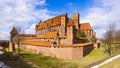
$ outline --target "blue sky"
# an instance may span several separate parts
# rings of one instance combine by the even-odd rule
[[[65,13],[66,12],[70,14],[68,15],[73,15],[71,14],[77,12],[81,13],[81,16],[85,16],[83,15],[88,12],[85,11],[89,9],[88,8],[92,7],[94,3],[93,2],[92,0],[47,0],[46,3],[47,3],[46,7],[49,9],[47,10],[59,12],[59,14]]]
[[[67,12],[69,17],[71,17],[73,13],[74,13],[78,12],[80,15],[80,23],[89,22],[93,28],[97,35],[95,35],[99,38],[102,38],[106,30],[108,25],[112,23],[114,23],[119,26],[115,26],[119,28],[120,23],[120,13],[119,15],[120,9],[119,9],[120,4],[120,0],[86,0],[0,0],[0,34],[0,39],[9,39],[9,33],[13,26],[18,27],[20,27],[23,32],[26,33],[35,33],[35,25],[39,23],[40,20],[45,20],[52,17],[62,14]]]

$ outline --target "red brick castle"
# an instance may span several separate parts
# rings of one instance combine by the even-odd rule
[[[93,29],[92,28],[89,23],[78,23],[80,22],[79,13],[77,13],[73,14],[72,18],[68,18],[68,17],[67,13],[60,15],[49,19],[44,21],[40,21],[38,25],[36,25],[36,34],[19,34],[17,30],[15,29],[17,28],[13,28],[11,32],[10,31],[11,37],[11,43],[15,43],[14,40],[14,39],[19,37],[23,40],[21,42],[20,40],[21,46],[21,48],[34,52],[38,53],[39,54],[48,55],[46,56],[51,56],[55,55],[56,57],[65,58],[75,58],[82,57],[89,53],[93,48],[93,46],[92,44],[88,44],[88,43],[95,42],[95,33]],[[83,38],[76,36],[79,31],[85,32],[84,33],[86,36],[86,38]],[[65,53],[69,53],[68,55],[64,56],[62,56],[64,55],[60,53],[63,52],[67,51],[68,49],[70,52],[71,53],[67,52]],[[56,48],[52,48],[52,50],[51,51],[51,47],[54,47]],[[77,49],[77,51],[75,47],[79,47]],[[73,57],[73,53],[77,53],[74,55]],[[67,49],[66,51],[66,47],[68,47]],[[87,43],[86,41],[87,39]],[[85,51],[87,52],[84,52]]]

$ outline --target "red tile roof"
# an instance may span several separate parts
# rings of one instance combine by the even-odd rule
[[[29,40],[25,40],[21,43],[24,44],[33,45],[46,46],[50,46],[54,43],[53,42],[43,41],[39,41]]]
[[[29,40],[25,40],[21,43],[24,44],[32,45],[43,46],[52,46],[52,45],[54,46],[58,46],[69,47],[74,46],[72,47],[77,46],[88,46],[89,44],[93,44],[91,43],[84,43],[69,45],[71,44],[55,44],[53,45],[53,43],[54,42],[46,41],[41,41]]]
[[[27,37],[36,37],[36,35],[34,34],[18,34],[15,36]]]
[[[72,46],[89,46],[90,44],[94,44],[92,43],[81,43],[79,44],[75,44]]]
[[[67,24],[67,26],[71,26],[72,25],[73,27],[74,24],[72,19],[70,18],[69,17]]]
[[[45,26],[49,27],[56,26],[61,24],[61,16],[66,16],[68,14],[64,14],[57,16],[53,18],[47,19],[49,20],[41,21],[38,27],[38,29],[42,29],[47,27]]]
[[[48,19],[48,20],[43,21],[42,20],[38,26],[38,29],[43,29],[47,27],[51,27],[59,25],[61,25],[61,18],[62,16],[66,16],[67,17],[67,14],[63,14],[58,16],[57,16],[53,18]],[[66,18],[67,20],[66,19],[67,23],[66,21],[66,26],[71,26],[72,25],[73,27],[74,23],[73,20],[71,18]]]
[[[65,36],[58,36],[58,38],[62,39],[63,38],[68,38]]]
[[[45,38],[53,38],[57,37],[57,32],[49,32],[45,33],[46,34],[42,37]]]
[[[80,30],[93,30],[89,23],[81,23],[80,26]]]
[[[61,16],[56,16],[58,17],[53,18],[53,22],[52,26],[56,26],[61,24]]]

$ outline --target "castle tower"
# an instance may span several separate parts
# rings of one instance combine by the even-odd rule
[[[65,29],[67,17],[67,13],[61,16],[61,35],[65,36]]]
[[[17,34],[19,34],[14,26],[10,33],[11,35],[11,40],[10,40],[12,43],[12,38]]]
[[[73,32],[74,34],[74,26],[70,25],[72,26],[68,26],[67,29],[67,44],[73,44],[74,42],[73,41],[74,37]]]
[[[9,46],[8,50],[10,51],[8,52],[14,52],[15,50],[15,46],[13,42],[13,37],[15,37],[15,35],[19,34],[17,31],[15,27],[14,26],[10,33],[11,35]]]
[[[72,18],[74,23],[75,28],[79,30],[79,13],[74,13],[76,14],[73,14]]]

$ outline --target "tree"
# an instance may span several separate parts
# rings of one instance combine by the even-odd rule
[[[107,27],[109,28],[107,29],[105,34],[104,37],[106,41],[106,43],[110,42],[108,43],[113,43],[114,41],[114,39],[116,30],[115,26],[116,28],[115,24],[111,24]]]
[[[105,42],[106,46],[105,48],[107,52],[111,55],[112,54],[113,46],[112,48],[112,43],[116,42],[113,40],[115,40],[115,36],[116,28],[115,24],[110,24],[107,29],[105,34],[104,35]]]
[[[117,32],[116,30],[115,37],[115,39],[116,43],[120,43],[120,28]]]
[[[9,46],[9,41],[7,40],[0,40],[0,46],[3,47],[3,51],[6,51],[6,48],[10,47]]]
[[[80,38],[78,37],[82,38],[86,38],[87,37],[84,32],[85,31],[78,31],[77,30],[76,37]]]
[[[18,54],[18,58],[20,58],[20,44],[23,40],[22,36],[18,33],[21,33],[22,33],[21,28],[18,28],[17,26],[16,31],[17,29],[18,34],[17,34],[13,37],[13,41],[15,45],[16,43],[18,45],[18,49],[17,54]]]

